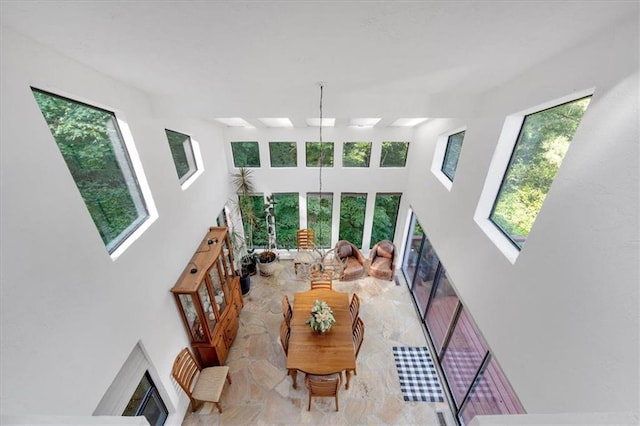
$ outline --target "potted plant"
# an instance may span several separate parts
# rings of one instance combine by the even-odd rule
[[[275,268],[275,263],[277,259],[277,255],[275,251],[276,247],[274,213],[274,206],[273,195],[266,197],[265,210],[265,215],[267,223],[268,241],[268,245],[267,249],[260,253],[257,257],[258,263],[258,267],[262,276],[269,276],[273,275]]]
[[[250,275],[256,274],[256,258],[253,245],[253,232],[257,223],[257,219],[252,202],[250,197],[255,191],[252,174],[252,170],[245,167],[240,167],[237,173],[231,174],[231,182],[234,190],[238,197],[237,201],[232,202],[236,216],[240,218],[241,226],[239,231],[237,227],[232,230],[232,236],[231,240],[234,247],[235,258],[238,262],[236,266],[241,278],[241,285],[243,294],[248,294],[250,287]]]

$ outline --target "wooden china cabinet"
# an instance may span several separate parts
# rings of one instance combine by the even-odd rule
[[[171,291],[174,295],[194,351],[202,366],[224,365],[230,348],[236,336],[239,325],[239,317],[243,304],[239,281],[234,269],[233,256],[227,227],[211,227]]]

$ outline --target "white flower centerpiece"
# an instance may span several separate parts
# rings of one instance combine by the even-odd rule
[[[315,300],[315,301],[311,310],[311,314],[309,318],[306,322],[314,332],[325,333],[330,330],[330,329],[335,322],[334,314],[331,308],[325,301]]]

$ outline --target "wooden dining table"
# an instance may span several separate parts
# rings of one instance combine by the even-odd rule
[[[352,333],[352,321],[349,306],[349,297],[348,293],[325,289],[316,289],[294,294],[293,313],[286,366],[292,378],[294,388],[297,388],[297,372],[301,371],[308,374],[323,375],[338,373],[345,371],[346,377],[346,389],[348,389],[351,371],[355,371],[355,354]],[[306,323],[315,300],[325,301],[332,308],[336,321],[328,332],[321,334],[314,332]]]

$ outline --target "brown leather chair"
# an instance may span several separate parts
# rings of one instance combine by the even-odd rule
[[[364,267],[365,259],[357,247],[348,241],[344,240],[337,241],[335,248],[335,256],[343,263],[344,268],[340,279],[344,281],[351,280],[358,278],[364,273]]]
[[[370,276],[389,281],[393,280],[395,265],[395,252],[396,252],[394,244],[388,240],[384,240],[377,243],[372,249],[370,253],[370,262],[368,274]]]

